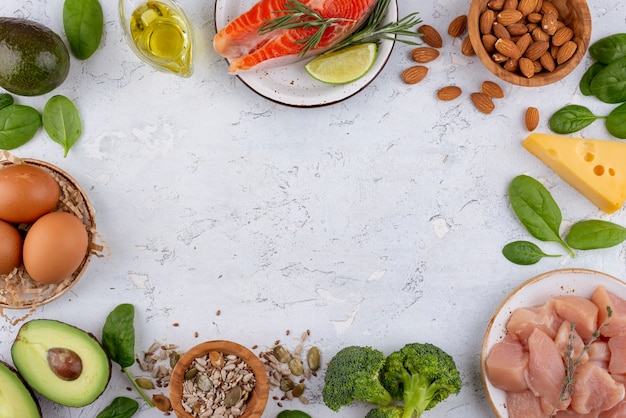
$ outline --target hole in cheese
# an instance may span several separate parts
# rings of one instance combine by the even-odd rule
[[[595,158],[595,155],[592,153],[591,152],[587,152],[584,156],[584,160],[588,162],[592,162]]]
[[[604,174],[605,170],[604,166],[600,165],[596,165],[593,170],[595,175],[600,176],[601,176]]]

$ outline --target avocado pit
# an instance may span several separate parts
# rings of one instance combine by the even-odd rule
[[[48,350],[47,358],[48,364],[53,373],[60,378],[66,381],[72,381],[78,379],[82,372],[82,362],[77,353],[67,348],[54,347]]]

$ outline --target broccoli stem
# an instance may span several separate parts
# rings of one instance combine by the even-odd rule
[[[404,395],[403,393],[404,410],[402,418],[419,418],[426,409],[435,395],[443,387],[440,385],[434,384],[423,378],[418,374],[410,375],[407,373],[404,379]]]

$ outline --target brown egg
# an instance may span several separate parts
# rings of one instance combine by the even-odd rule
[[[0,169],[0,214],[0,219],[14,223],[30,223],[54,209],[58,202],[60,193],[59,186],[50,173],[43,169],[35,166],[24,164],[13,164]]]
[[[8,274],[16,267],[20,266],[22,262],[22,253],[23,239],[16,227],[10,224],[0,220],[0,275]]]
[[[29,230],[24,241],[23,256],[24,267],[32,279],[43,284],[57,283],[71,276],[79,266],[87,254],[88,248],[88,234],[85,226],[75,215],[64,212],[51,212],[38,219]]]

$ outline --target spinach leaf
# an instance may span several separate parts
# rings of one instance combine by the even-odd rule
[[[588,108],[578,105],[568,105],[556,111],[551,117],[549,121],[550,129],[554,132],[560,134],[569,134],[581,130],[589,125],[597,119],[604,117],[594,115]]]
[[[7,93],[2,93],[4,94],[0,94],[0,109],[1,109],[8,106],[13,104],[14,102],[13,96]]]
[[[593,95],[590,86],[592,80],[598,72],[606,66],[606,65],[599,62],[596,62],[589,67],[583,75],[579,83],[579,87],[581,92],[584,96],[589,96]]]
[[[123,368],[129,367],[134,364],[135,360],[134,345],[135,347],[134,312],[134,306],[131,304],[120,304],[109,314],[105,322],[102,333],[102,345],[112,361],[116,362]]]
[[[304,412],[297,410],[283,410],[275,417],[278,418],[310,418],[312,417],[308,414]]]
[[[512,208],[519,219],[532,236],[542,241],[557,242],[563,246],[572,257],[576,257],[574,253],[560,237],[560,227],[562,220],[562,214],[559,207],[548,190],[540,183],[532,177],[524,175],[519,175],[512,180],[508,190],[509,198]]]
[[[619,33],[617,34],[611,35],[594,42],[589,48],[590,55],[597,61],[604,64],[608,64],[622,57],[626,56],[626,33]]]
[[[626,101],[626,56],[609,64],[595,75],[591,81],[590,88],[594,96],[606,103],[620,103]]]
[[[125,397],[116,397],[109,405],[96,416],[96,418],[128,418],[132,417],[139,408],[139,404],[133,399]]]
[[[81,135],[82,131],[82,123],[77,109],[71,100],[64,96],[56,95],[49,99],[45,105],[42,114],[43,126],[46,131],[52,140],[63,146],[65,158],[72,146],[77,142]]]
[[[612,247],[626,241],[626,228],[608,221],[596,220],[586,220],[573,224],[566,239],[568,244],[573,248],[583,250],[606,248]]]
[[[505,245],[502,250],[502,253],[507,260],[519,265],[530,265],[536,263],[545,257],[560,257],[560,255],[550,255],[546,254],[534,243],[527,241],[515,241]]]
[[[65,0],[63,10],[63,23],[66,36],[72,52],[77,58],[83,60],[89,58],[98,48],[102,37],[104,24],[102,8],[98,0]]]
[[[0,149],[10,150],[25,144],[33,138],[41,126],[41,116],[37,110],[31,107],[22,105],[13,104],[0,109]]]
[[[606,127],[610,134],[618,138],[622,139],[626,139],[626,103],[624,103],[612,110],[607,117],[605,123],[606,123]]]

